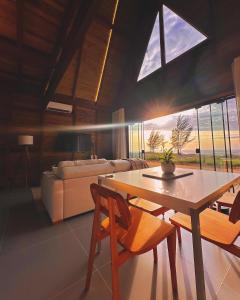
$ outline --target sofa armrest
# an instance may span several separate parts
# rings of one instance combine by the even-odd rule
[[[45,206],[46,210],[47,210],[52,222],[55,223],[59,222],[63,220],[63,180],[57,178],[53,173],[49,172],[44,172],[42,178],[41,184],[42,190],[42,200]]]

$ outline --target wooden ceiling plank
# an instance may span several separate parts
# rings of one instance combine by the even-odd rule
[[[76,95],[77,85],[79,74],[80,67],[81,61],[81,56],[82,52],[81,49],[79,49],[77,57],[77,62],[76,69],[74,77],[73,85],[72,90],[72,98],[75,99]]]
[[[73,108],[73,125],[76,125],[76,117],[77,119],[76,112],[76,97],[77,85],[79,74],[80,67],[81,61],[81,57],[82,51],[81,47],[78,51],[77,59],[77,63],[75,72],[73,84],[72,91]]]
[[[69,31],[72,25],[74,19],[80,7],[81,1],[77,0],[73,0],[75,1],[70,1],[64,15],[59,35],[49,62],[49,68],[47,69],[47,73],[43,83],[42,90],[42,94],[43,96],[46,91],[47,87],[53,73],[55,66],[58,61],[60,54]]]
[[[18,75],[19,81],[21,81],[22,73],[22,63],[23,39],[23,18],[24,4],[24,0],[17,0],[16,3],[17,8],[16,10],[17,16],[16,29],[17,39],[18,57],[17,63]]]
[[[63,76],[66,69],[77,49],[82,48],[85,35],[94,16],[97,10],[99,4],[99,0],[83,0],[80,10],[75,19],[71,29],[65,42],[57,63],[54,69],[53,74],[51,78],[46,91],[45,96],[44,106],[46,106],[48,101],[54,94],[58,84]]]

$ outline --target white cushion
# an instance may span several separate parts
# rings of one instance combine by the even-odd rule
[[[124,172],[130,170],[130,162],[126,160],[122,160],[118,159],[120,160],[113,160],[110,162],[111,164],[114,168],[114,172]]]
[[[58,163],[58,167],[70,167],[75,165],[74,162],[75,161],[61,161]]]
[[[58,177],[65,179],[79,178],[83,177],[96,176],[102,174],[104,174],[113,173],[114,169],[114,167],[109,163],[106,163],[102,164],[90,165],[80,166],[68,167],[58,168]]]
[[[90,159],[88,160],[76,160],[74,161],[75,165],[86,165],[101,164],[105,163],[108,161],[105,159]]]
[[[53,174],[58,177],[58,167],[53,166],[52,169]]]

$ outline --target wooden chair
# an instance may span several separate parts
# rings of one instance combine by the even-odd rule
[[[217,205],[217,209],[220,213],[221,211],[222,206],[230,208],[232,208],[236,195],[237,194],[235,194],[231,192],[226,192],[223,196],[216,201]]]
[[[234,243],[240,234],[240,193],[239,191],[235,199],[229,216],[226,215],[208,208],[203,211],[200,215],[200,227],[201,237],[206,240],[213,243],[236,256],[240,258],[240,247],[234,244]],[[177,227],[178,239],[181,244],[181,238],[180,227],[181,227],[191,232],[191,221],[190,216],[181,213],[177,213],[172,217],[170,219],[171,223]]]
[[[158,216],[162,214],[164,219],[164,214],[170,209],[156,203],[154,203],[145,199],[129,195],[128,193],[127,195],[127,200],[130,205],[135,207],[138,208],[142,209],[142,210],[151,214],[154,216]]]
[[[90,284],[96,247],[97,242],[110,235],[112,280],[112,284],[113,300],[120,300],[119,279],[118,270],[120,266],[130,258],[148,251],[153,250],[154,262],[156,264],[158,259],[157,252],[157,246],[163,239],[167,238],[169,257],[173,290],[177,292],[177,283],[175,262],[176,250],[176,231],[173,225],[157,218],[148,213],[134,207],[129,207],[127,202],[120,194],[94,183],[90,187],[93,199],[95,203],[95,208],[93,224],[90,250],[86,283],[85,289],[89,290]],[[117,247],[117,242],[123,247],[122,251],[118,252]],[[107,216],[101,223],[100,219],[101,213]]]

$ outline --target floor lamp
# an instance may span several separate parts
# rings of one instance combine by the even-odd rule
[[[24,146],[25,154],[25,184],[27,188],[29,185],[29,175],[30,163],[30,159],[29,146],[33,145],[33,136],[27,135],[19,135],[18,138],[18,145],[23,146]]]

